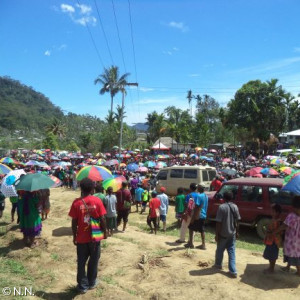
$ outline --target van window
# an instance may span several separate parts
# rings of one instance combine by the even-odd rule
[[[292,205],[292,197],[290,193],[286,191],[281,191],[281,188],[279,187],[270,187],[268,188],[269,194],[270,203],[274,204],[276,203],[282,205]]]
[[[167,180],[167,178],[168,170],[163,170],[159,172],[157,176],[157,179],[160,180]]]
[[[236,200],[237,195],[239,186],[235,185],[223,185],[218,193],[219,195],[220,193],[221,197],[222,199],[224,194],[226,192],[232,192],[233,196],[233,200]]]
[[[202,173],[202,181],[209,181],[208,172],[205,170],[203,170]]]
[[[242,187],[241,201],[248,202],[262,202],[262,187],[258,186],[246,186],[246,185]]]
[[[184,173],[184,178],[194,179],[197,178],[197,170],[191,169],[186,169]]]
[[[170,177],[173,178],[183,178],[183,169],[171,169]]]
[[[208,170],[208,173],[209,181],[213,181],[213,180],[216,176],[216,171],[214,170]]]

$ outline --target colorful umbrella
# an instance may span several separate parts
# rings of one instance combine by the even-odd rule
[[[106,161],[107,160],[101,158],[97,160],[96,164],[99,165],[103,165]]]
[[[261,170],[262,170],[264,169],[260,167],[256,167],[249,170],[249,176],[253,176],[257,174],[260,174]]]
[[[196,146],[195,151],[200,152],[198,151],[202,151],[202,148],[201,147],[197,147]]]
[[[40,166],[40,163],[34,160],[31,160],[26,163],[24,164],[27,166]]]
[[[288,191],[293,193],[297,195],[300,195],[300,173],[297,173],[286,183],[282,189],[284,191]]]
[[[129,164],[128,163],[127,170],[130,172],[135,172],[139,167],[137,164],[133,163]]]
[[[285,161],[281,159],[277,158],[273,159],[270,161],[270,164],[275,165],[287,165],[289,164]]]
[[[261,170],[260,173],[264,175],[267,175],[278,176],[279,174],[275,169],[271,168],[265,168]]]
[[[27,174],[18,179],[15,184],[16,190],[19,190],[30,191],[30,192],[48,188],[52,187],[55,183],[54,181],[47,176],[43,174],[39,173],[35,173],[33,174]]]
[[[1,159],[0,162],[6,164],[19,164],[19,162],[9,157],[5,157]]]
[[[139,167],[137,170],[137,172],[145,173],[148,172],[148,168],[146,167]]]
[[[256,159],[257,158],[252,155],[250,155],[245,159],[251,161],[255,161]]]
[[[153,161],[146,161],[144,164],[144,166],[150,168],[154,168],[156,165],[157,164]]]
[[[58,187],[62,185],[62,181],[58,178],[52,175],[49,175],[49,178],[54,181],[54,185],[50,187],[54,188],[57,187]]]
[[[209,149],[209,152],[213,153],[217,153],[217,150],[213,149]]]
[[[223,162],[230,163],[231,161],[231,159],[229,158],[225,158],[221,161]]]
[[[122,186],[122,182],[125,182],[126,180],[127,179],[123,176],[117,176],[109,179],[106,179],[102,184],[103,188],[106,190],[109,188],[107,187],[111,187],[113,188],[113,192],[117,192]]]
[[[300,170],[293,170],[290,175],[285,177],[284,180],[283,186],[284,185],[285,185],[294,177],[299,174],[300,174]]]
[[[294,170],[290,167],[281,167],[279,170],[283,173],[287,175],[291,175],[291,174]]]
[[[11,171],[3,178],[1,186],[1,191],[4,195],[6,197],[14,197],[18,196],[15,188],[14,183],[19,179],[21,175],[25,175],[26,174],[24,170],[22,169],[18,170],[13,170]]]
[[[104,167],[100,166],[85,166],[87,167],[83,167],[78,173],[76,177],[78,181],[80,181],[85,178],[89,178],[94,181],[102,181],[112,177],[112,175],[111,171]]]
[[[167,167],[167,164],[164,162],[158,162],[155,167],[157,169],[161,169]]]
[[[8,174],[11,170],[12,172],[12,169],[5,165],[0,163],[0,174]]]
[[[187,155],[183,153],[181,153],[181,155],[180,153],[178,157],[181,158],[187,158]]]
[[[194,154],[191,154],[189,157],[189,158],[194,159],[198,159],[198,155]]]
[[[119,161],[115,159],[107,161],[102,165],[107,166],[112,166],[120,164],[119,163]]]

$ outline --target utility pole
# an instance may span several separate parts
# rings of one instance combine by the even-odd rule
[[[121,153],[123,138],[123,123],[124,109],[125,95],[126,89],[125,91],[125,86],[138,86],[138,83],[126,83],[122,88],[122,112],[121,119],[120,132],[119,149],[119,162],[121,162]],[[119,167],[120,169],[120,165],[119,163]]]

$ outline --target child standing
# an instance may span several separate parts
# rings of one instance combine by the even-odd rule
[[[270,274],[274,273],[275,264],[277,259],[278,259],[279,249],[281,242],[281,238],[279,233],[274,233],[280,226],[282,223],[281,218],[280,220],[280,215],[282,211],[281,206],[278,204],[274,204],[272,207],[272,220],[267,229],[267,232],[264,240],[264,244],[266,245],[263,255],[265,259],[269,260],[269,268],[265,270],[264,271],[265,274]]]
[[[149,202],[149,198],[150,194],[149,192],[149,188],[147,188],[143,190],[142,197],[142,205],[141,214],[146,211],[147,202]]]
[[[181,221],[182,215],[185,209],[185,197],[183,188],[179,187],[177,191],[177,195],[175,199],[175,210],[176,214],[175,217],[178,221],[178,227],[179,229],[181,225]]]
[[[117,200],[115,195],[113,193],[113,189],[112,187],[108,187],[107,191],[107,195],[105,197],[103,201],[103,203],[106,209],[107,214],[106,217],[106,224],[108,232],[108,235],[111,236],[113,235],[113,230],[116,230],[117,228],[117,220],[116,215],[117,217],[116,206]]]
[[[149,203],[149,214],[147,218],[147,223],[152,231],[149,233],[153,233],[153,229],[155,234],[157,233],[158,224],[159,216],[160,216],[159,209],[161,205],[160,199],[158,197],[157,199],[157,194],[154,190],[151,195],[152,197],[152,198]],[[152,226],[152,222],[154,226],[154,229]]]
[[[141,205],[142,201],[142,195],[144,191],[141,184],[138,184],[136,189],[135,190],[135,196],[136,210],[138,213],[138,207]],[[141,209],[142,211],[142,208]]]
[[[284,251],[285,259],[289,266],[295,266],[297,270],[296,274],[300,277],[300,246],[299,248],[300,242],[300,196],[294,196],[293,201],[293,205],[294,211],[289,214],[286,218],[284,222],[276,232],[279,232],[285,229]]]

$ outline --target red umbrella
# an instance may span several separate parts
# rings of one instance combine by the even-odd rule
[[[256,168],[252,168],[249,172],[249,176],[253,176],[257,174],[261,174],[260,173],[263,168],[261,167],[254,167]]]

